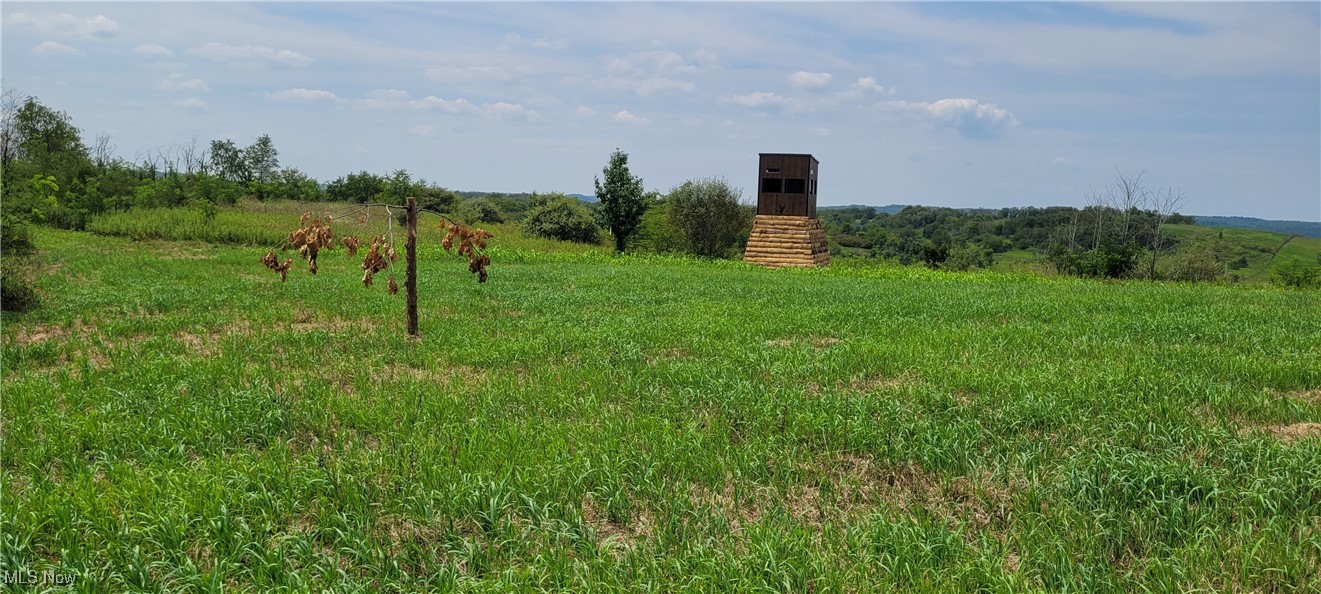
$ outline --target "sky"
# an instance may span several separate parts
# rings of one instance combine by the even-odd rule
[[[1121,174],[1143,173],[1149,188],[1184,192],[1184,213],[1321,221],[1321,3],[603,3],[4,3],[1,8],[3,85],[69,114],[87,139],[108,134],[117,154],[131,161],[225,138],[244,146],[269,133],[282,162],[325,182],[359,169],[386,175],[397,168],[452,189],[509,192],[558,191],[588,194],[613,150],[622,149],[647,188],[664,192],[688,179],[721,176],[755,199],[758,152],[811,153],[820,160],[819,204],[915,204],[956,207],[1081,205]]]

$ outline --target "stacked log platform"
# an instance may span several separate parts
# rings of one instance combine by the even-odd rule
[[[770,267],[808,267],[830,265],[830,258],[824,228],[820,220],[799,216],[757,215],[744,254],[744,261]]]

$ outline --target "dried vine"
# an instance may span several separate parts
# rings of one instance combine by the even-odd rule
[[[389,214],[390,209],[400,209],[397,205],[377,204],[366,204],[347,209],[348,213],[326,214],[323,219],[315,219],[309,211],[302,214],[299,228],[291,231],[285,241],[269,251],[259,261],[269,269],[279,274],[283,283],[294,261],[290,258],[280,261],[275,251],[290,248],[298,250],[300,257],[308,262],[309,271],[315,275],[318,270],[317,258],[321,250],[334,250],[335,244],[332,222],[357,214],[357,228],[355,233],[342,236],[339,241],[351,257],[356,256],[363,244],[359,236],[364,230],[369,219],[366,211],[374,206],[386,209],[387,232],[371,236],[362,264],[363,273],[362,282],[365,287],[373,286],[374,275],[388,270],[387,292],[393,296],[400,290],[393,271],[393,263],[400,258],[394,247],[393,221]],[[488,277],[487,268],[491,261],[485,250],[492,235],[484,229],[467,227],[451,220],[443,214],[428,209],[417,209],[419,213],[426,212],[443,218],[440,227],[445,234],[441,243],[446,252],[459,254],[468,258],[470,272],[476,275],[479,283],[485,283]]]

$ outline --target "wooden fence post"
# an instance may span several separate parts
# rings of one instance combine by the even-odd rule
[[[406,222],[407,232],[406,247],[406,273],[405,284],[408,333],[410,337],[420,337],[417,304],[416,231],[418,210],[415,198],[410,196],[406,200],[407,211]]]

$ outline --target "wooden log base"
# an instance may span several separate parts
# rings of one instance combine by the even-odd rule
[[[809,267],[830,265],[830,258],[824,228],[819,220],[802,217],[774,215],[757,215],[744,255],[743,261],[769,267]]]

